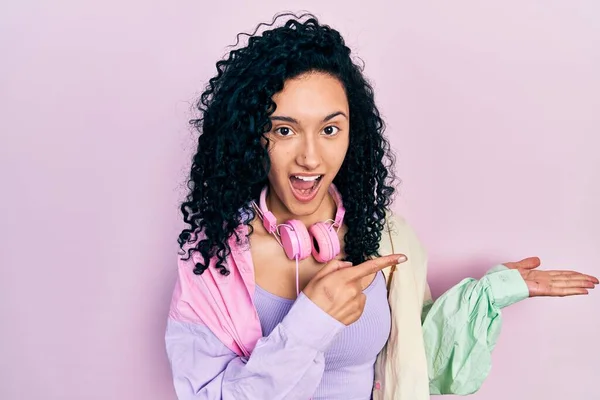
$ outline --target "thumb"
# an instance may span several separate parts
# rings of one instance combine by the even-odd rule
[[[529,257],[516,262],[512,262],[504,263],[505,266],[510,269],[516,269],[520,268],[525,269],[534,269],[540,266],[541,262],[539,258],[537,257]]]

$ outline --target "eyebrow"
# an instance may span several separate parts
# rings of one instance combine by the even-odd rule
[[[294,124],[299,124],[299,121],[291,117],[287,116],[271,116],[271,120],[275,121],[281,121],[288,122]],[[339,115],[341,115],[348,119],[347,115],[343,112],[342,111],[338,111],[328,115],[323,119],[323,123],[328,121],[334,118]]]

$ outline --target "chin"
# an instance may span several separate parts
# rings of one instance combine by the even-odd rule
[[[294,199],[292,199],[291,203],[285,205],[289,212],[294,215],[301,217],[309,216],[317,212],[321,203],[322,203],[322,198],[317,197],[309,203],[305,204],[299,203]]]

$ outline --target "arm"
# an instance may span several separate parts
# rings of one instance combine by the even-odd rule
[[[433,303],[427,287],[422,316],[424,340],[427,358],[431,394],[455,394],[464,395],[473,393],[478,390],[490,371],[491,365],[491,354],[501,329],[501,309],[529,297],[528,287],[517,270],[511,270],[500,264],[491,270],[480,280],[468,278],[451,288]]]
[[[324,352],[336,335],[343,329],[344,325],[327,314],[301,293],[288,314],[269,336],[260,339],[250,357],[246,358],[239,357],[222,343],[217,338],[206,326],[181,320],[171,315],[168,322],[166,334],[166,346],[173,373],[174,385],[179,400],[204,399],[242,400],[247,399],[309,399],[319,384],[324,370]]]

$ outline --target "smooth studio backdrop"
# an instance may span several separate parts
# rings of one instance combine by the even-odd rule
[[[397,171],[402,181],[394,208],[408,218],[431,253],[430,282],[436,296],[466,276],[480,277],[493,264],[538,255],[546,268],[574,269],[600,276],[600,2],[580,0],[479,2],[289,1],[168,1],[112,0],[100,2],[21,0],[0,5],[0,267],[0,398],[4,400],[175,400],[162,334],[175,277],[176,237],[183,226],[178,211],[195,137],[187,125],[193,104],[238,31],[249,31],[281,10],[310,10],[343,33],[352,49],[364,60],[398,160]],[[504,310],[504,330],[494,353],[492,373],[473,400],[599,399],[600,291],[587,296],[558,299],[530,299]]]

